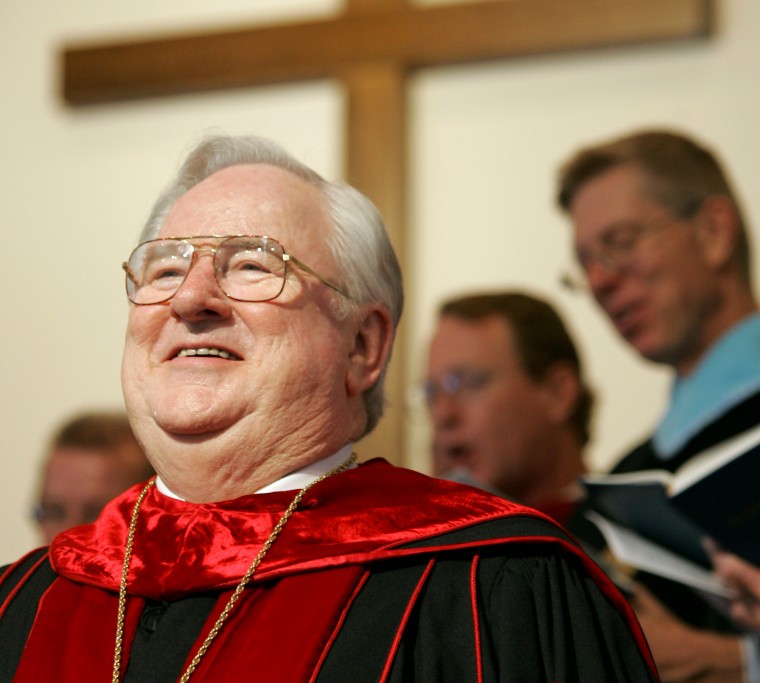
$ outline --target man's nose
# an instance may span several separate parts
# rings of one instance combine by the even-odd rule
[[[231,311],[231,302],[221,288],[215,276],[213,253],[196,253],[194,259],[184,280],[170,302],[173,311],[181,318],[192,321],[211,318],[229,316]]]
[[[595,257],[584,265],[584,272],[586,281],[592,294],[598,299],[616,287],[620,280],[621,275],[619,269],[613,268],[605,264]]]
[[[433,424],[436,429],[441,429],[450,428],[457,423],[459,414],[459,403],[456,395],[450,392],[437,391],[429,403],[429,410]]]

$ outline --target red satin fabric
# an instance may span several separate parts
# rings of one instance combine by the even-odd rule
[[[374,460],[326,480],[310,490],[263,561],[251,583],[194,675],[199,680],[240,680],[243,673],[255,672],[257,680],[283,679],[283,660],[294,681],[307,681],[316,670],[359,586],[367,563],[394,556],[435,550],[429,547],[422,551],[397,546],[485,521],[514,515],[545,516],[516,504],[461,485],[430,478]],[[123,660],[125,666],[144,601],[142,597],[168,601],[189,593],[218,590],[221,597],[188,659],[188,663],[293,496],[294,491],[246,496],[232,501],[204,505],[185,503],[165,496],[153,488],[144,500],[138,520],[129,577]],[[43,598],[15,682],[52,681],[63,683],[85,680],[108,680],[112,665],[119,584],[130,515],[142,487],[136,486],[109,504],[96,524],[73,529],[59,536],[51,547],[51,560],[56,571],[68,580],[55,580]],[[631,610],[592,562],[580,557],[621,612]],[[505,543],[527,539],[497,538],[484,543]],[[557,542],[576,551],[568,542],[542,538],[534,540]]]
[[[304,683],[315,672],[365,570],[357,565],[324,572],[287,577],[266,588],[254,588],[245,592],[193,674],[193,679],[200,681],[228,681],[243,680],[253,671],[257,680],[276,680],[285,683]],[[57,683],[80,683],[84,680],[109,681],[112,672],[115,637],[117,600],[113,594],[67,581],[57,581],[48,591],[14,680],[18,683],[53,681]],[[142,598],[129,598],[125,624],[121,676],[126,669],[130,648],[144,602]],[[185,662],[187,668],[233,592],[229,590],[220,594],[217,604]]]
[[[113,664],[118,601],[112,593],[92,590],[82,585],[66,581],[56,581],[41,599],[40,608],[14,679],[18,683],[53,681],[57,683],[73,683],[89,680],[110,681]],[[141,598],[129,601],[125,625],[125,640],[122,651],[128,653],[144,602]]]
[[[259,567],[255,578],[263,579],[328,566],[362,562],[382,550],[483,521],[516,514],[538,514],[519,505],[470,489],[395,468],[381,460],[374,460],[318,484],[306,496]],[[143,502],[138,519],[128,582],[128,593],[167,601],[188,593],[236,586],[296,492],[289,491],[246,496],[235,500],[211,504],[190,504],[167,497],[153,488]],[[142,487],[138,485],[110,503],[95,524],[76,528],[58,536],[51,546],[51,560],[58,574],[79,582],[118,591],[130,515]],[[414,505],[415,500],[425,500],[425,505]]]
[[[363,567],[350,566],[328,571],[286,577],[265,590],[254,590],[246,593],[245,599],[233,613],[202,660],[194,675],[198,680],[219,681],[245,680],[244,672],[255,672],[255,680],[289,683],[305,683],[318,668],[318,664],[354,593],[354,589],[364,573]],[[204,631],[196,646],[206,637]]]
[[[520,506],[445,482],[399,470],[377,459],[327,480],[310,490],[263,561],[256,574],[193,676],[199,680],[238,680],[244,671],[255,671],[258,680],[283,679],[282,661],[287,661],[286,673],[294,683],[309,680],[328,648],[366,570],[361,563],[371,556],[377,559],[394,546],[492,518],[529,512]],[[122,675],[145,599],[170,600],[184,594],[214,589],[222,591],[216,605],[185,664],[190,662],[236,586],[296,493],[292,491],[247,496],[231,501],[206,505],[190,504],[167,497],[153,488],[144,500],[139,513],[130,568],[122,663]],[[108,680],[112,669],[119,584],[131,511],[142,487],[137,485],[108,505],[96,524],[73,529],[54,540],[50,558],[57,572],[71,581],[56,581],[45,594],[15,680],[20,682],[48,680],[66,683],[87,679]],[[260,589],[258,581],[274,577],[281,579]],[[425,501],[425,505],[398,505],[398,501]]]

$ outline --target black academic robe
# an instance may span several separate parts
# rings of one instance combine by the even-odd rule
[[[648,439],[633,449],[616,464],[612,471],[617,473],[639,471],[649,469],[661,469],[673,472],[701,452],[750,429],[760,423],[760,391],[746,398],[703,427],[670,458],[666,460],[658,455],[652,439]]]
[[[261,680],[272,682],[488,682],[657,681],[641,630],[621,595],[557,525],[536,512],[469,487],[430,478],[375,460],[326,480],[310,490],[271,549],[191,679],[195,681]],[[169,499],[153,489],[145,499],[138,522],[129,577],[122,674],[125,681],[164,682],[177,680],[294,493],[261,494],[212,505],[194,505]],[[41,550],[4,572],[0,586],[0,682],[53,681],[108,680],[112,664],[119,578],[130,514],[141,487],[136,487],[111,503],[96,524],[59,535],[48,554]]]

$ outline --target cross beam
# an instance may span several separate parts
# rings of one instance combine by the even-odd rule
[[[384,2],[387,9],[349,11],[339,17],[298,23],[182,35],[98,45],[72,45],[63,51],[63,94],[67,102],[76,105],[341,76],[344,70],[363,63],[393,63],[404,69],[571,50],[702,36],[709,32],[709,3],[705,0],[488,0],[456,5],[438,5],[414,8],[403,3]]]
[[[406,113],[405,81],[408,71],[424,67],[615,46],[706,37],[711,31],[712,0],[476,0],[462,4],[415,7],[404,0],[347,0],[346,12],[333,18],[280,25],[251,27],[100,44],[68,45],[62,52],[63,98],[73,106],[326,78],[340,79],[347,93],[347,138],[345,142],[345,173],[347,180],[373,199],[382,212],[403,267],[405,263]],[[399,337],[388,377],[388,389],[392,408],[366,443],[367,452],[382,453],[396,462],[403,462],[403,337]]]

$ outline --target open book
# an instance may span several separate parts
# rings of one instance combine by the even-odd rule
[[[655,544],[627,528],[616,524],[595,512],[590,511],[586,514],[599,528],[607,542],[610,551],[618,563],[664,577],[689,586],[720,611],[727,614],[728,610],[727,599],[732,593],[717,577],[713,572],[698,564],[694,563]],[[629,584],[619,585],[618,575],[609,575],[622,590],[633,591]],[[608,565],[600,564],[603,570],[608,572]]]
[[[658,470],[602,475],[588,475],[581,479],[587,491],[589,506],[599,514],[679,556],[706,569],[710,568],[709,559],[702,545],[702,539],[708,535],[724,548],[760,566],[760,425],[753,428],[694,457],[674,473]],[[606,535],[604,526],[592,518]]]

